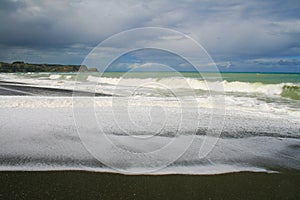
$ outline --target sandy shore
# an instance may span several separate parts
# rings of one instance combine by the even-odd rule
[[[251,199],[299,199],[300,195],[299,191],[300,185],[300,172],[289,172],[277,174],[257,173],[246,172],[217,175],[200,176],[182,175],[142,176],[129,176],[116,174],[70,171],[57,171],[55,172],[0,172],[0,198],[3,199],[154,199]]]
[[[0,81],[0,96],[44,96],[65,97],[70,97],[72,96],[74,91],[70,89],[64,89],[52,87],[42,87],[35,85],[28,85],[24,83],[17,83],[4,81]],[[111,96],[111,95],[99,93],[93,93],[82,91],[76,91],[76,95],[79,96]]]

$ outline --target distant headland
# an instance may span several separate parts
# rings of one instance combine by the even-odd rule
[[[20,72],[24,73],[29,72],[79,72],[77,71],[84,72],[95,72],[99,71],[95,68],[88,68],[87,66],[83,65],[70,65],[50,64],[38,64],[26,63],[22,61],[15,61],[17,62],[10,63],[0,62],[0,73],[16,73]]]

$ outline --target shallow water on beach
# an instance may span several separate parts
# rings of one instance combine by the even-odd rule
[[[0,108],[1,112],[0,153],[0,169],[7,171],[20,170],[24,171],[73,170],[85,170],[89,171],[145,174],[217,174],[243,171],[264,172],[277,172],[300,169],[300,104],[298,99],[300,78],[299,74],[222,73],[223,80],[216,82],[215,74],[206,74],[206,81],[197,73],[184,73],[180,76],[170,73],[161,73],[158,78],[156,73],[135,73],[131,74],[117,73],[106,73],[100,77],[95,73],[78,74],[74,73],[28,73],[26,74],[0,74],[0,82]],[[224,86],[224,94],[217,88],[215,92],[210,89],[220,85]],[[205,152],[204,158],[198,154]],[[107,142],[105,138],[112,143],[111,147]],[[220,104],[213,101],[219,99]],[[208,81],[211,87],[207,87]]]

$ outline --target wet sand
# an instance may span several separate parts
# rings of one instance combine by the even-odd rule
[[[245,172],[228,174],[199,176],[195,175],[173,175],[151,176],[133,176],[107,173],[103,173],[72,171],[55,171],[51,172],[0,172],[0,199],[300,199],[300,195],[299,191],[300,185],[300,172],[289,172],[274,174]]]
[[[63,89],[55,88],[51,88],[37,87],[21,83],[17,83],[2,81],[0,81],[0,96],[51,96],[72,96],[74,91],[72,90]],[[93,93],[80,91],[76,91],[76,96],[111,96],[111,95],[99,93]]]

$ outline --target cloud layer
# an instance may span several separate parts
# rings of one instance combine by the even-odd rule
[[[118,32],[134,28],[149,26],[170,28],[181,32],[193,38],[204,47],[216,62],[244,63],[248,60],[252,60],[254,65],[262,64],[254,60],[261,59],[283,58],[288,61],[277,64],[282,68],[286,67],[299,69],[300,43],[300,5],[298,1],[291,0],[283,1],[278,0],[270,1],[216,1],[184,1],[175,3],[171,0],[163,1],[158,0],[149,2],[145,2],[129,0],[122,1],[72,0],[61,1],[57,0],[52,1],[48,0],[43,1],[35,0],[1,0],[0,5],[0,20],[1,24],[0,35],[0,60],[6,61],[23,60],[30,62],[75,63],[81,63],[90,50],[103,40]],[[113,48],[119,48],[126,45],[127,40],[118,42]],[[291,61],[295,65],[290,65]],[[234,67],[228,65],[227,68]]]

